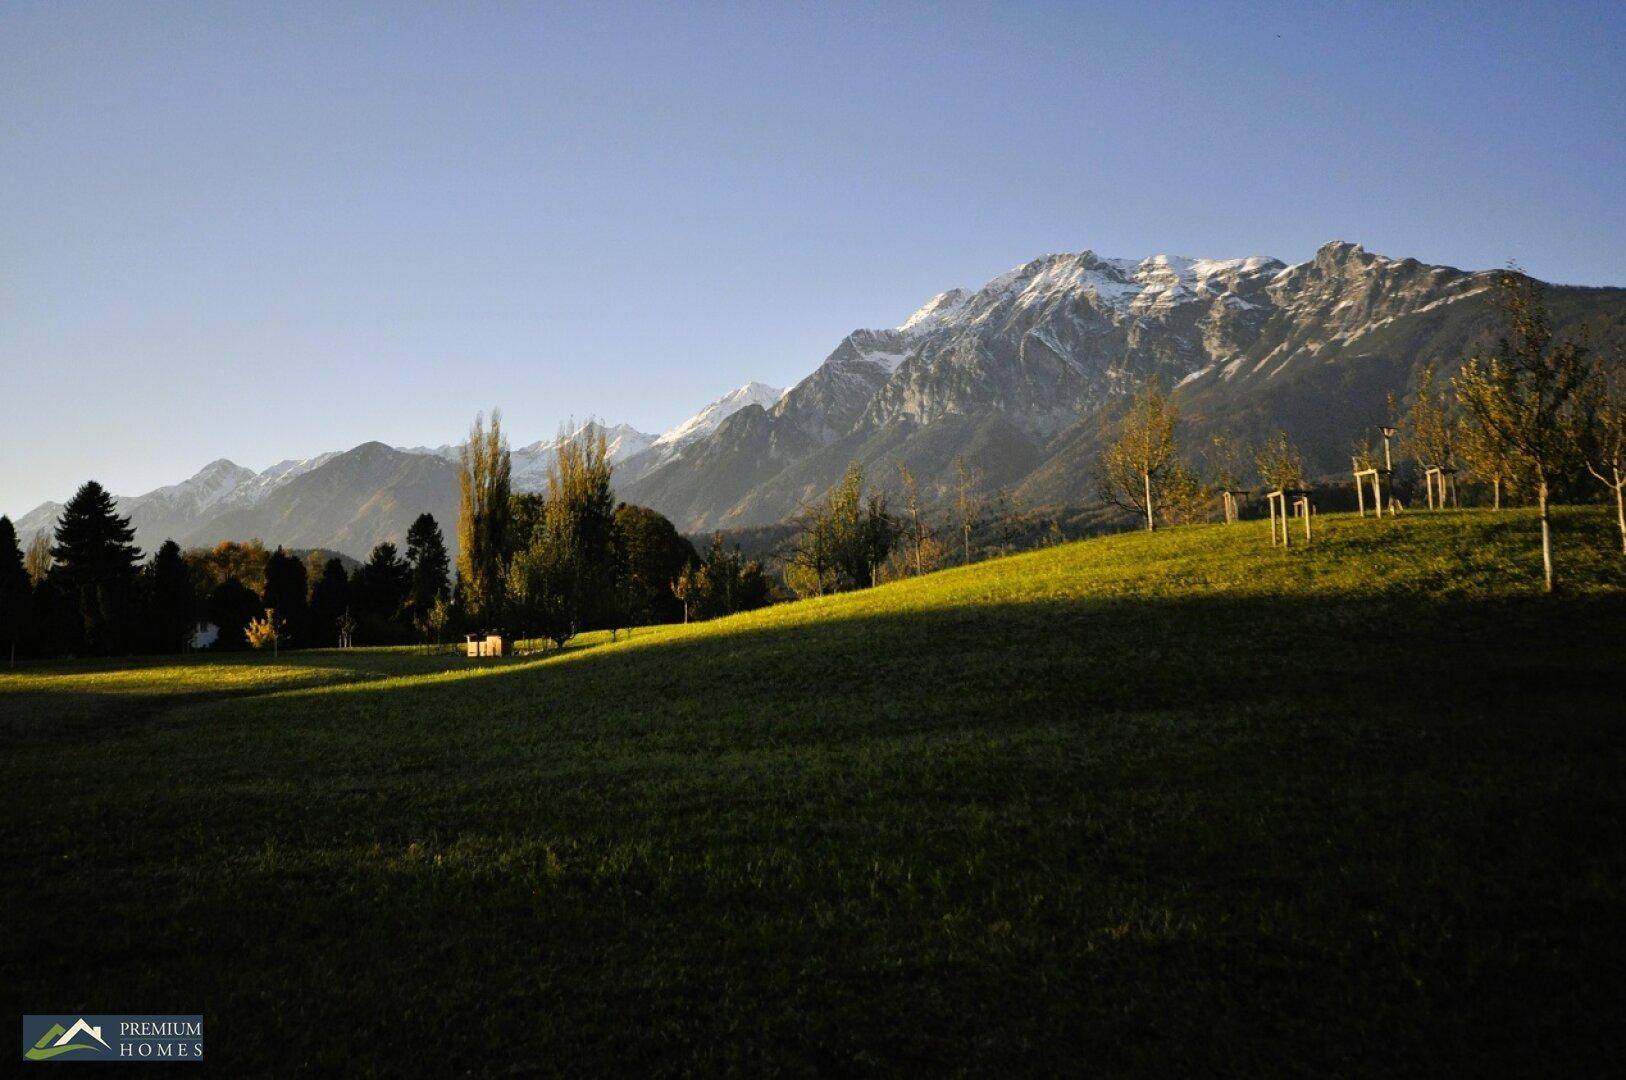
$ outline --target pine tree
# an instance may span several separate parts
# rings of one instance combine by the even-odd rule
[[[129,635],[130,600],[141,552],[133,543],[134,532],[127,517],[118,516],[113,498],[99,484],[92,480],[82,486],[64,508],[55,532],[55,543],[51,550],[55,570],[77,601],[85,642],[109,654],[125,649]]]
[[[1578,447],[1579,408],[1590,374],[1585,360],[1590,349],[1581,341],[1556,341],[1550,326],[1542,286],[1521,273],[1512,270],[1502,276],[1499,287],[1505,330],[1494,356],[1469,358],[1453,381],[1459,398],[1472,422],[1492,433],[1508,450],[1535,487],[1540,511],[1544,588],[1551,593],[1555,580],[1549,512],[1550,490],[1574,462]]]
[[[458,531],[459,543],[458,563],[460,598],[473,624],[488,624],[500,617],[503,589],[504,552],[509,540],[508,522],[511,475],[511,455],[501,428],[500,412],[493,410],[489,429],[485,426],[483,417],[477,416],[460,456],[459,486],[460,498]]]
[[[19,644],[27,632],[32,606],[32,587],[14,526],[9,517],[0,516],[0,644],[6,648],[11,663],[15,664]]]
[[[334,557],[327,561],[311,590],[309,604],[310,643],[319,647],[331,647],[339,642],[340,621],[351,607],[349,579],[341,559]]]
[[[213,588],[208,597],[207,606],[211,620],[218,626],[218,636],[214,648],[221,650],[240,650],[247,644],[245,633],[247,625],[263,613],[261,598],[244,584],[234,579],[228,579]]]
[[[305,567],[301,560],[287,553],[279,546],[267,560],[265,568],[265,584],[262,595],[265,607],[277,613],[279,643],[304,644],[308,622],[307,577]]]
[[[440,527],[432,514],[422,513],[408,530],[406,558],[411,570],[411,582],[407,607],[414,623],[428,635],[431,629],[428,619],[437,602],[449,599],[449,559]]]
[[[359,616],[369,616],[386,621],[398,619],[409,597],[411,586],[411,567],[398,557],[396,545],[386,541],[374,547],[367,562],[357,570],[351,581],[352,603]]]
[[[151,602],[153,639],[160,652],[179,652],[184,650],[190,640],[194,621],[194,598],[189,573],[177,542],[168,539],[159,548],[146,569]]]

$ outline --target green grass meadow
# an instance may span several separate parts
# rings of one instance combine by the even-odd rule
[[[1542,596],[1535,517],[1526,511],[1319,517],[1313,544],[1273,550],[1261,521],[1096,539],[694,626],[642,629],[614,644],[595,634],[558,655],[488,661],[410,650],[364,650],[27,665],[0,674],[0,983],[11,1012],[204,1013],[207,1057],[222,1074],[520,1075],[584,1073],[1250,1075],[1604,1074],[1620,1067],[1626,866],[1626,559],[1604,510],[1563,508],[1556,521],[1561,592]]]

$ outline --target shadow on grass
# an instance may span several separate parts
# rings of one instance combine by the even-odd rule
[[[408,1073],[444,1059],[480,1071],[764,1072],[1015,1071],[1390,1073],[1608,1059],[1612,1037],[1592,1018],[1621,952],[1608,899],[1621,876],[1618,681],[1626,608],[1619,598],[1466,602],[1197,598],[954,606],[806,623],[721,622],[558,657],[398,683],[351,683],[211,701],[76,757],[44,743],[16,746],[0,824],[11,857],[0,921],[31,928],[2,955],[31,1001],[200,1000],[222,1031],[210,1052],[238,1073],[306,1068]]]
[[[405,740],[502,729],[689,744],[728,729],[735,746],[760,740],[817,742],[846,733],[893,732],[924,727],[1017,724],[1133,712],[1318,709],[1397,713],[1506,707],[1515,698],[1534,715],[1616,705],[1620,655],[1626,654],[1626,597],[1443,602],[1401,597],[1376,600],[1206,597],[1177,599],[1093,599],[947,607],[786,625],[716,623],[623,643],[506,662],[436,663],[434,678],[376,685],[377,680],[412,674],[392,662],[340,680],[198,697],[198,701],[267,697],[231,713],[274,724],[285,714],[303,727],[366,713]],[[351,657],[311,655],[316,664],[352,668]]]

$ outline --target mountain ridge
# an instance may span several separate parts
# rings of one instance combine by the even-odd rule
[[[1283,427],[1300,443],[1313,472],[1338,472],[1351,440],[1381,419],[1388,393],[1404,399],[1424,362],[1449,368],[1494,335],[1493,270],[1471,271],[1382,256],[1350,241],[1331,241],[1299,264],[1260,255],[1220,260],[1161,254],[1135,259],[1103,257],[1090,250],[1043,255],[993,277],[978,289],[950,288],[931,297],[895,327],[852,330],[810,373],[784,390],[752,381],[726,393],[659,435],[589,419],[610,441],[619,495],[663,512],[685,531],[772,524],[829,488],[852,460],[882,472],[901,462],[914,470],[928,496],[944,496],[954,484],[958,461],[967,460],[985,492],[1004,488],[1019,502],[1039,507],[1088,499],[1104,424],[1127,395],[1152,378],[1173,387],[1187,419],[1189,443],[1223,429],[1252,439]],[[147,548],[169,536],[195,543],[243,529],[267,542],[332,547],[363,558],[370,538],[401,539],[409,522],[405,501],[420,500],[425,511],[455,515],[455,446],[400,448],[366,442],[357,448],[280,462],[258,473],[219,458],[185,481],[118,501]],[[1557,327],[1593,329],[1595,343],[1626,336],[1626,288],[1549,286]],[[515,490],[540,490],[558,438],[535,441],[513,450]],[[24,540],[53,524],[61,504],[47,503],[17,519]]]

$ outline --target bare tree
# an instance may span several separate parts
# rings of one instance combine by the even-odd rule
[[[51,539],[48,532],[43,530],[36,532],[25,553],[24,564],[32,584],[37,587],[50,572],[53,562],[51,551]]]
[[[1180,473],[1175,437],[1178,409],[1157,384],[1152,381],[1139,393],[1117,426],[1117,438],[1103,456],[1100,490],[1104,500],[1143,517],[1148,531],[1155,530],[1158,498],[1171,478]]]
[[[971,563],[970,548],[971,535],[982,514],[982,500],[976,489],[981,477],[975,468],[968,463],[964,456],[956,458],[956,500],[955,504],[957,523],[962,534],[963,548],[963,561],[967,564]]]
[[[1213,435],[1205,454],[1210,475],[1223,498],[1225,523],[1230,524],[1236,521],[1239,509],[1235,496],[1243,492],[1247,476],[1251,469],[1251,453],[1245,441],[1226,433]]]
[[[917,479],[905,465],[899,462],[898,469],[904,500],[904,513],[901,521],[905,560],[916,577],[935,569],[941,560],[941,548],[936,538],[936,531],[924,507]]]
[[[1606,369],[1587,391],[1585,409],[1585,459],[1588,472],[1613,493],[1623,549],[1626,554],[1626,362],[1618,345]]]
[[[1458,395],[1472,422],[1490,431],[1508,448],[1535,485],[1539,505],[1545,590],[1554,589],[1554,572],[1548,497],[1553,483],[1573,460],[1577,450],[1578,407],[1590,375],[1586,362],[1587,344],[1573,340],[1557,341],[1551,330],[1542,287],[1515,269],[1502,274],[1500,288],[1505,330],[1494,356],[1469,358],[1454,380]]]

